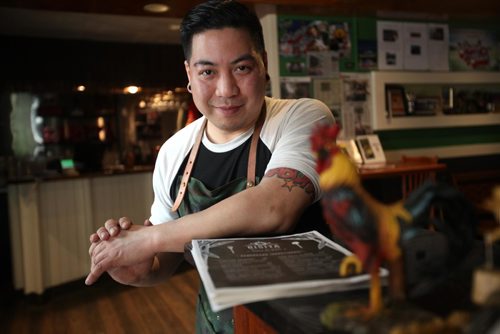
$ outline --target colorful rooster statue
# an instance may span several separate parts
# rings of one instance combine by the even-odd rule
[[[317,156],[317,170],[320,175],[320,185],[324,193],[321,204],[324,218],[329,227],[333,237],[346,245],[361,262],[363,267],[371,276],[369,309],[364,314],[369,316],[379,313],[383,307],[380,276],[380,268],[382,264],[389,269],[389,295],[394,300],[402,300],[406,298],[403,258],[403,244],[408,235],[412,235],[417,229],[422,230],[424,225],[429,223],[430,206],[443,202],[454,217],[448,217],[456,226],[451,226],[447,222],[443,229],[447,231],[442,235],[450,254],[464,254],[459,252],[468,248],[473,237],[472,224],[468,225],[470,218],[457,208],[464,208],[468,207],[457,191],[448,186],[428,184],[416,190],[406,200],[390,204],[381,203],[374,198],[364,189],[356,167],[335,143],[340,129],[337,125],[318,127],[311,136],[312,149]],[[434,279],[432,272],[429,279]],[[346,261],[353,260],[347,257]]]
[[[390,264],[391,283],[393,296],[397,298],[404,298],[404,291],[402,282],[401,250],[399,246],[400,230],[399,221],[410,221],[412,217],[400,202],[390,205],[383,204],[374,199],[363,187],[356,168],[347,155],[344,154],[336,144],[336,139],[340,129],[337,125],[327,127],[319,127],[311,137],[313,151],[317,153],[317,170],[320,175],[320,185],[324,192],[322,203],[324,217],[333,235],[345,243],[348,248],[359,258],[364,269],[371,275],[370,298],[369,314],[376,314],[383,308],[380,277],[380,265],[386,262]]]

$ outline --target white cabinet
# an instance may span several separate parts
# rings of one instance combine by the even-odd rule
[[[490,72],[419,72],[373,71],[371,75],[372,126],[374,130],[384,130],[473,126],[500,124],[500,73]],[[405,93],[412,93],[412,97],[416,96],[421,105],[423,100],[433,110],[424,110],[413,115],[407,112],[403,115],[398,115],[389,111],[386,100],[386,86],[394,86],[403,88]],[[408,106],[408,100],[403,102]],[[480,103],[480,108],[475,104]]]

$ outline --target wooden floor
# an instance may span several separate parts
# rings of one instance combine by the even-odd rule
[[[81,282],[77,282],[47,291],[42,298],[35,299],[23,297],[14,299],[5,310],[1,310],[0,319],[0,333],[8,333],[25,334],[90,333],[94,334],[103,333],[138,333],[142,334],[153,333],[173,333],[177,334],[194,333],[195,321],[195,308],[199,283],[198,273],[191,267],[187,267],[164,283],[154,287],[135,288],[123,286],[106,277],[101,278],[94,286],[88,287]]]

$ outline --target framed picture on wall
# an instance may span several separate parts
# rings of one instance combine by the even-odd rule
[[[405,116],[407,113],[407,106],[404,87],[399,85],[386,85],[386,104],[387,116],[388,118],[401,116]]]

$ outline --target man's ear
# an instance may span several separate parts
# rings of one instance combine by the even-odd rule
[[[185,60],[184,63],[186,73],[188,78],[188,82],[190,82],[191,81],[190,76],[190,68],[189,64],[187,60]]]

